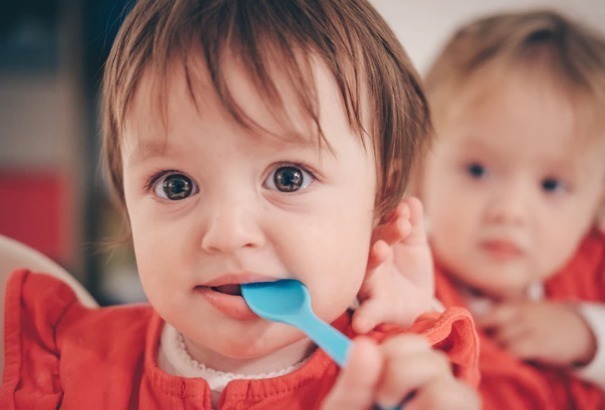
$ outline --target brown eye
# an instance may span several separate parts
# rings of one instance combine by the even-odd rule
[[[169,174],[159,179],[156,184],[154,191],[159,197],[173,201],[181,200],[186,198],[197,192],[197,188],[190,178],[182,174],[176,173]]]
[[[288,165],[290,166],[283,166],[279,167],[270,175],[266,185],[268,188],[287,193],[291,192],[295,192],[307,187],[314,179],[310,173],[299,167]]]

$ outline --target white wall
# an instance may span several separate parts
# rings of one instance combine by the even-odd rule
[[[418,69],[422,74],[428,68],[434,56],[458,25],[482,15],[503,10],[535,8],[539,6],[544,6],[556,9],[585,22],[593,27],[605,31],[605,0],[370,0],[384,17],[403,44]]]

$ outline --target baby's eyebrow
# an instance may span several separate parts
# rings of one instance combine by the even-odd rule
[[[321,155],[324,151],[334,156],[337,155],[328,144],[318,137],[306,135],[298,132],[286,132],[280,134],[248,135],[242,135],[241,138],[259,138],[271,146],[277,151],[284,151],[311,152]],[[155,157],[164,157],[171,154],[171,148],[167,138],[138,138],[133,141],[133,148],[125,159],[125,163],[130,166],[138,165],[140,163]]]
[[[131,153],[127,159],[128,165],[132,166],[149,159],[155,157],[165,156],[167,153],[167,142],[164,140],[160,141],[156,140],[141,142],[142,141],[135,142],[136,147]]]
[[[318,136],[309,136],[298,133],[289,133],[278,137],[273,136],[268,138],[273,138],[273,145],[277,151],[305,153],[311,155],[316,155],[318,158],[327,155],[337,158],[337,153],[329,143],[329,141],[322,139]]]

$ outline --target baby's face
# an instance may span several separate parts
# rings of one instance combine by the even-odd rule
[[[449,104],[447,116],[436,118],[435,126],[438,137],[424,175],[422,194],[430,224],[430,235],[434,251],[441,264],[460,280],[495,297],[510,298],[522,296],[529,283],[541,280],[557,272],[571,257],[592,223],[605,187],[605,137],[596,142],[579,142],[585,129],[571,103],[562,94],[521,73],[512,74],[494,87],[493,82],[477,79]],[[489,93],[479,91],[491,88]]]
[[[302,356],[309,345],[300,332],[284,324],[269,323],[255,316],[238,293],[240,283],[296,278],[309,288],[314,309],[321,318],[329,322],[341,315],[354,299],[364,276],[373,224],[376,176],[373,152],[365,150],[359,137],[350,130],[334,84],[322,66],[315,65],[322,128],[332,149],[318,148],[316,136],[299,117],[292,126],[304,134],[299,139],[287,135],[236,66],[227,64],[230,85],[238,102],[256,122],[282,137],[260,136],[238,125],[223,111],[202,70],[196,70],[196,94],[199,110],[194,105],[181,72],[173,69],[168,86],[168,106],[166,127],[149,107],[154,97],[149,76],[143,78],[129,112],[123,151],[125,198],[131,225],[139,273],[148,298],[159,314],[185,336],[190,351],[199,361],[223,370],[231,365],[239,371],[267,371],[266,364],[278,369],[292,364],[292,357]]]

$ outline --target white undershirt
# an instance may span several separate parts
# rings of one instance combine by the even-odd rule
[[[192,358],[187,351],[182,335],[177,332],[171,325],[164,323],[161,335],[158,357],[158,361],[159,367],[167,373],[178,376],[189,378],[203,378],[208,383],[211,390],[212,404],[215,408],[221,393],[229,382],[236,379],[262,379],[280,376],[290,373],[301,367],[305,363],[307,359],[299,362],[284,369],[268,373],[254,374],[237,374],[228,372],[224,372],[210,368]]]

